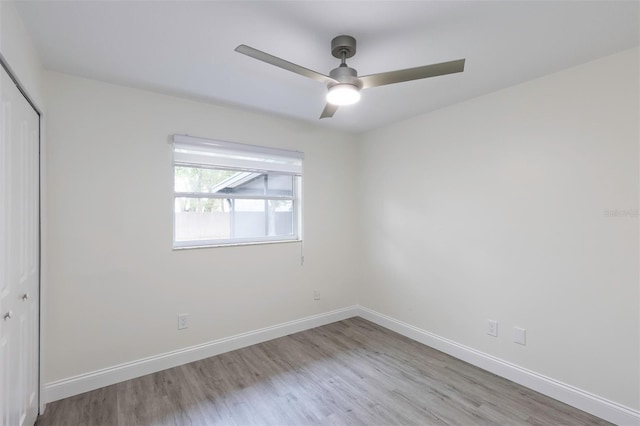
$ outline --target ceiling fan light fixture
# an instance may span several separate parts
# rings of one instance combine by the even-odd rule
[[[327,95],[327,102],[331,104],[340,106],[349,105],[356,103],[360,100],[361,95],[360,94],[359,88],[352,84],[344,83],[340,83],[329,87]]]

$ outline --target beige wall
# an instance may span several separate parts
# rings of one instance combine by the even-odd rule
[[[358,295],[361,305],[555,379],[636,409],[640,408],[640,340],[638,250],[639,156],[639,50],[634,49],[365,134],[360,139],[363,234],[363,274]],[[527,329],[527,346],[521,346],[510,341],[514,325]],[[499,338],[486,335],[486,319],[499,320]]]
[[[47,72],[45,76],[49,151],[47,177],[49,230],[46,356],[45,383],[106,367],[352,305],[356,302],[353,261],[356,251],[352,229],[355,222],[354,176],[355,146],[351,136],[288,120]],[[173,174],[169,136],[176,133],[304,151],[304,245],[305,263],[301,266],[301,243],[291,243],[172,251]],[[177,313],[190,313],[190,329],[177,331]],[[313,289],[321,291],[321,301],[313,301]]]

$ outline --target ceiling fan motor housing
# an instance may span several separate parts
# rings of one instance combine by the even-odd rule
[[[361,81],[357,78],[357,71],[353,68],[346,66],[341,66],[334,69],[330,72],[329,76],[339,83],[330,83],[329,86],[330,88],[336,84],[350,84],[356,86],[358,89],[362,89],[362,85]]]

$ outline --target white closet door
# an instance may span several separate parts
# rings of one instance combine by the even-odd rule
[[[0,337],[0,425],[33,425],[36,419],[38,407],[39,325],[39,116],[16,87],[5,70],[0,67],[1,76],[0,89]]]

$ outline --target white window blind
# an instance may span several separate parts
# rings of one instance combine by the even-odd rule
[[[260,172],[275,172],[300,176],[302,172],[302,161],[304,157],[303,152],[286,150],[214,140],[184,135],[174,135],[174,164],[179,165],[197,167],[206,167],[225,168]]]

